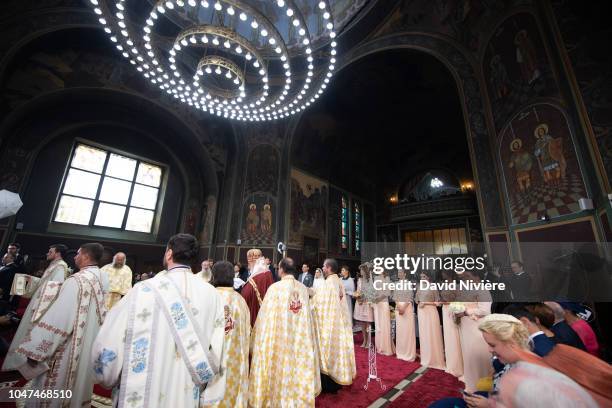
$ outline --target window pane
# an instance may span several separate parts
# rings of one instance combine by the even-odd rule
[[[133,179],[137,161],[126,157],[115,154],[111,154],[109,160],[105,173],[107,175],[120,178],[131,181]]]
[[[121,228],[126,208],[123,206],[111,204],[104,203],[100,203],[98,209],[95,220],[94,224],[98,226],[103,226],[110,227]]]
[[[78,145],[71,163],[71,166],[99,173],[101,173],[103,169],[106,157],[106,152],[102,150],[84,145]]]
[[[105,177],[103,181],[102,187],[99,199],[103,201],[106,201],[124,205],[128,203],[129,196],[132,183],[127,181],[115,179],[109,177]]]
[[[127,223],[125,229],[132,231],[147,232],[147,233],[151,232],[152,225],[154,212],[152,211],[135,208],[130,208],[128,215]]]
[[[100,179],[100,175],[95,174],[75,169],[70,169],[64,186],[63,193],[74,195],[87,198],[95,198],[96,196]]]
[[[93,207],[93,200],[84,199],[62,195],[60,201],[55,219],[55,221],[75,224],[88,225]]]
[[[137,182],[155,187],[159,187],[161,180],[161,169],[160,167],[145,163],[140,163],[136,180]]]
[[[158,189],[141,185],[135,184],[130,205],[140,207],[151,209],[155,209],[156,203],[157,201]]]

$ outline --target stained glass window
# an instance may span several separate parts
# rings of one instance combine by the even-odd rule
[[[348,249],[348,233],[349,229],[348,222],[349,217],[348,210],[348,200],[346,196],[342,196],[341,201],[341,248],[344,250]]]
[[[356,254],[360,252],[361,248],[362,230],[362,217],[361,212],[360,205],[356,200],[352,203],[354,204],[353,208],[354,214],[353,212],[354,218],[354,244],[355,244],[354,248]]]
[[[155,213],[158,209],[158,200],[162,177],[162,167],[86,144],[78,144],[75,149],[63,185],[54,221],[65,223],[113,228],[131,231],[151,233]]]

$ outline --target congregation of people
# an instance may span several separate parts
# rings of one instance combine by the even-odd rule
[[[300,276],[293,260],[285,256],[276,266],[257,249],[248,250],[246,267],[224,261],[203,260],[200,272],[190,269],[200,250],[196,237],[179,233],[169,240],[163,258],[163,271],[153,274],[133,274],[122,251],[115,253],[111,263],[100,267],[105,248],[99,243],[87,243],[80,246],[73,261],[77,272],[73,273],[65,260],[68,248],[61,244],[50,246],[47,256],[48,265],[40,277],[25,279],[25,289],[16,291],[14,284],[6,286],[12,297],[29,300],[2,366],[3,371],[17,370],[27,381],[29,391],[70,390],[69,400],[53,399],[27,399],[26,406],[65,406],[78,407],[91,404],[94,383],[111,390],[115,406],[146,407],[184,406],[265,407],[314,406],[315,397],[322,392],[336,392],[343,386],[350,385],[356,376],[352,327],[346,293],[335,259],[326,259],[320,270],[321,278]],[[311,288],[315,280],[321,282],[316,289]],[[13,279],[21,279],[24,275],[16,274]]]
[[[18,370],[33,390],[59,389],[72,391],[70,407],[90,404],[94,382],[112,391],[116,406],[143,407],[183,406],[254,407],[310,407],[321,392],[336,392],[356,379],[354,335],[361,336],[363,348],[373,347],[376,353],[406,361],[419,361],[425,368],[443,370],[466,384],[461,398],[450,396],[434,403],[432,407],[486,407],[498,401],[508,406],[604,407],[612,404],[612,370],[603,357],[595,331],[582,317],[588,312],[581,304],[568,302],[510,302],[515,295],[530,288],[521,263],[513,262],[508,302],[499,302],[486,290],[385,289],[392,279],[450,282],[462,279],[478,282],[483,278],[478,271],[423,271],[415,277],[400,269],[394,275],[373,273],[373,263],[361,263],[356,280],[349,267],[329,258],[312,274],[308,262],[299,266],[286,256],[275,266],[258,248],[247,251],[247,265],[205,259],[197,272],[190,269],[200,251],[196,238],[182,233],[170,238],[164,253],[162,272],[134,274],[123,251],[113,254],[112,262],[100,267],[105,248],[99,243],[81,244],[74,259],[75,274],[66,261],[67,245],[51,245],[47,254],[48,265],[40,277],[25,279],[25,288],[15,295],[16,277],[23,276],[23,261],[18,244],[10,244],[0,274],[4,319],[11,304],[28,303],[21,315],[1,322],[18,326],[2,366],[2,371]],[[44,401],[27,401],[28,406],[42,406]],[[50,406],[63,406],[60,400],[50,400]]]

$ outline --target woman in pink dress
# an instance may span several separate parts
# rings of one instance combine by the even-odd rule
[[[461,347],[463,358],[463,374],[466,391],[472,393],[476,391],[476,385],[480,378],[490,376],[492,371],[488,346],[478,328],[479,323],[482,318],[490,313],[492,300],[489,292],[485,290],[462,290],[457,295],[457,300],[462,301],[465,307],[465,312],[456,315],[460,320],[459,326]],[[480,277],[476,271],[466,271],[461,275],[461,279],[466,280],[471,280],[476,283],[480,281]]]
[[[599,358],[599,346],[597,338],[593,329],[588,323],[576,314],[579,313],[584,312],[584,308],[579,304],[568,302],[560,302],[560,305],[563,307],[566,321],[578,335],[582,341],[585,347],[587,352]]]
[[[377,296],[375,304],[373,305],[375,326],[376,330],[375,337],[376,350],[379,354],[390,356],[395,354],[395,346],[391,334],[390,307],[389,308],[388,298],[391,292],[387,289],[377,290]],[[385,285],[391,282],[389,278],[383,271],[383,274],[375,278],[375,280],[379,280]]]
[[[415,319],[413,305],[414,296],[413,291],[407,288],[401,289],[395,289],[392,296],[396,304],[396,358],[407,361],[414,361],[416,358],[416,346]],[[405,271],[399,268],[398,275],[399,281],[405,281],[406,285],[408,284]]]
[[[373,291],[372,283],[371,279],[373,266],[371,263],[365,263],[359,266],[360,276],[357,285],[357,291],[353,294],[357,301],[355,304],[353,318],[361,323],[363,337],[363,341],[361,347],[368,348],[368,336],[367,329],[374,320],[373,309],[364,295],[364,291]]]
[[[418,321],[421,365],[432,368],[444,370],[445,365],[443,339],[437,307],[440,300],[439,295],[437,290],[423,289],[422,291],[419,284],[416,294],[415,300],[418,304]],[[421,280],[430,282],[430,278],[427,274],[422,272],[420,276]]]
[[[446,372],[458,378],[463,377],[463,360],[461,348],[459,327],[456,322],[453,313],[450,309],[450,303],[456,301],[456,290],[444,289],[439,291],[442,302],[442,312],[443,330],[444,344],[446,363]],[[443,281],[448,284],[456,281],[453,271],[444,270],[442,273]]]

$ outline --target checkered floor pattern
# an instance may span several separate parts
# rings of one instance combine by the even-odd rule
[[[561,181],[559,186],[554,186],[542,184],[531,188],[529,192],[512,197],[510,204],[511,212],[514,224],[521,224],[539,220],[546,214],[551,218],[576,212],[580,210],[578,202],[580,198],[586,197],[585,188],[579,176],[572,174]]]
[[[271,232],[263,232],[259,230],[255,233],[249,233],[245,230],[243,230],[241,236],[242,244],[257,245],[262,245],[275,244]]]
[[[368,408],[379,408],[387,406],[401,395],[408,389],[408,387],[421,377],[429,368],[421,366],[406,378],[398,383],[385,394],[372,403]],[[374,381],[370,383],[369,387],[379,387],[378,383]]]

